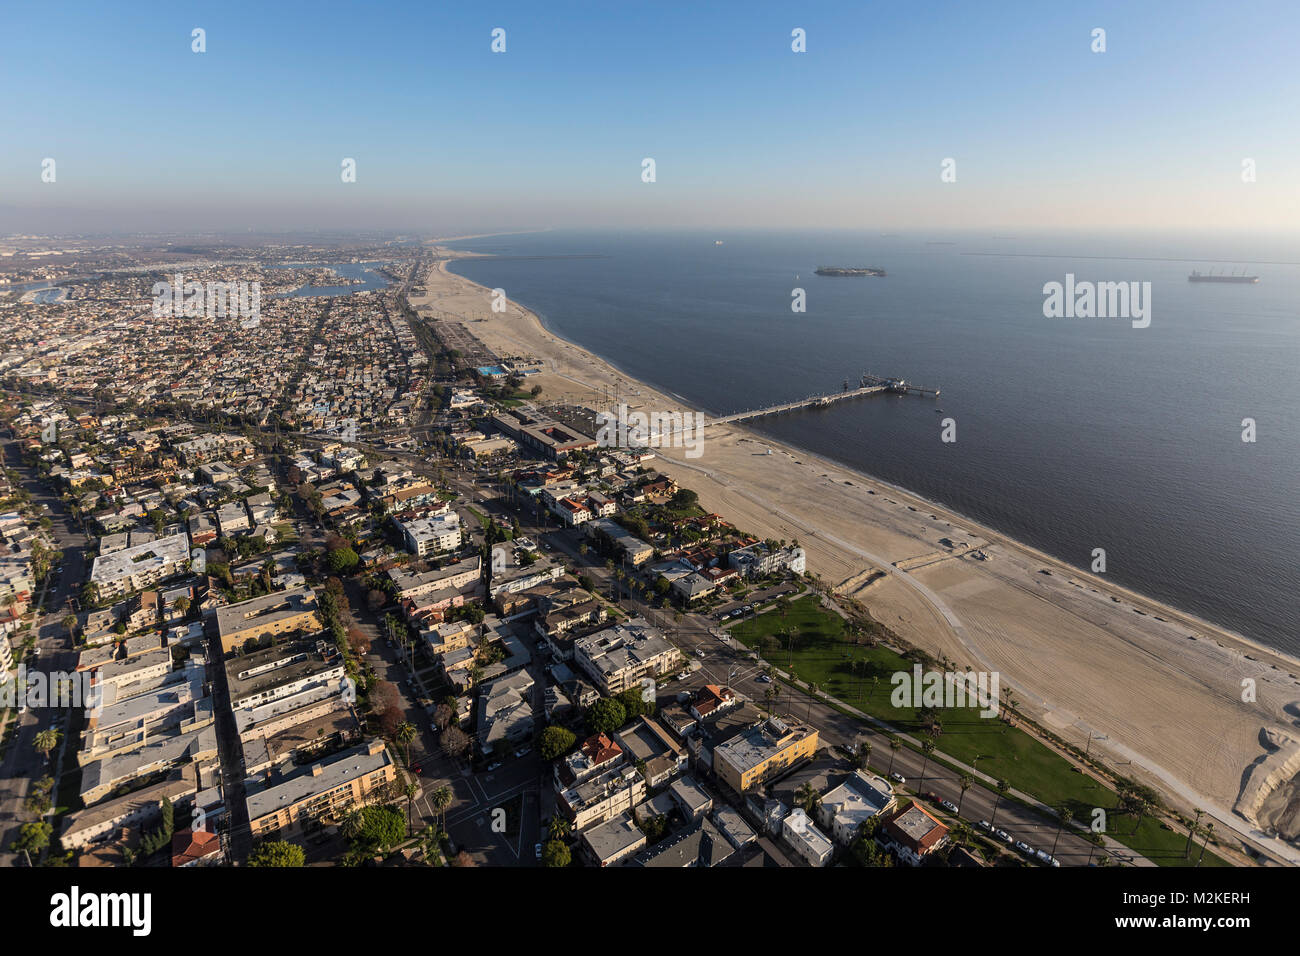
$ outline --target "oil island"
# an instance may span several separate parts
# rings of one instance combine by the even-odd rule
[[[861,276],[884,277],[887,273],[882,269],[867,267],[852,268],[842,267],[830,267],[820,266],[815,271],[815,275],[828,276]]]

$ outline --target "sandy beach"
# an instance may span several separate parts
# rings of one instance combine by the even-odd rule
[[[861,600],[877,619],[917,646],[958,666],[998,672],[1025,714],[1082,748],[1093,733],[1091,748],[1116,770],[1158,788],[1172,807],[1206,810],[1220,833],[1229,828],[1280,858],[1300,864],[1300,850],[1265,831],[1295,838],[1294,778],[1300,771],[1300,661],[1076,569],[896,487],[734,425],[708,425],[701,457],[688,459],[681,449],[660,449],[656,466],[699,494],[701,504],[741,528],[766,537],[797,539],[807,552],[808,569],[838,591]],[[445,260],[429,271],[425,296],[410,300],[422,314],[459,322],[503,359],[533,361],[544,370],[532,380],[543,387],[542,401],[572,401],[602,407],[605,387],[635,409],[689,410],[687,405],[625,375],[599,357],[550,333],[533,313],[511,301],[505,313],[491,312],[490,291],[447,271]],[[1254,680],[1255,700],[1243,702],[1243,680]],[[440,247],[439,254],[456,259],[471,255]]]

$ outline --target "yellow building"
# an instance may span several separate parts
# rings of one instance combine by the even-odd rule
[[[280,592],[275,592],[253,599],[216,609],[216,617],[219,643],[223,654],[229,654],[237,650],[250,640],[266,635],[277,635],[296,631],[313,632],[320,629],[316,598],[310,588],[300,587]]]
[[[259,837],[303,823],[327,817],[336,820],[351,807],[363,805],[384,795],[385,787],[396,779],[396,770],[382,740],[375,739],[295,770],[287,776],[268,774],[269,778],[250,784],[247,793],[247,806],[253,837]]]
[[[819,745],[819,735],[816,729],[790,717],[771,717],[763,723],[742,732],[714,749],[713,768],[718,777],[737,793],[747,792],[802,759],[813,757]]]

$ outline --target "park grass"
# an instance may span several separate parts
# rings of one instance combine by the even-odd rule
[[[1068,808],[1077,824],[1092,823],[1095,807],[1106,809],[1108,834],[1159,865],[1193,865],[1200,851],[1194,848],[1189,861],[1183,857],[1187,836],[1162,828],[1159,818],[1145,817],[1133,833],[1134,818],[1117,815],[1118,793],[1087,774],[1073,772],[1070,762],[1030,734],[995,717],[981,717],[978,707],[941,708],[942,734],[937,738],[934,761],[945,755],[997,779],[1006,779],[1012,787],[1055,809]],[[918,739],[926,729],[917,706],[894,707],[890,675],[900,672],[911,674],[914,663],[887,647],[856,645],[847,640],[843,619],[822,606],[818,594],[793,600],[784,617],[776,609],[738,623],[730,629],[732,636],[761,653],[770,662],[829,695]],[[1207,850],[1203,865],[1228,865]],[[782,632],[786,629],[796,634],[792,650]],[[955,801],[958,794],[941,794]]]

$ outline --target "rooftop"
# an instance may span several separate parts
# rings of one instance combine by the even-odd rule
[[[250,783],[247,804],[250,820],[254,821],[271,813],[288,808],[314,796],[323,794],[388,766],[391,762],[387,750],[379,740],[365,743],[325,758],[308,766],[303,766],[257,789],[258,782]]]

